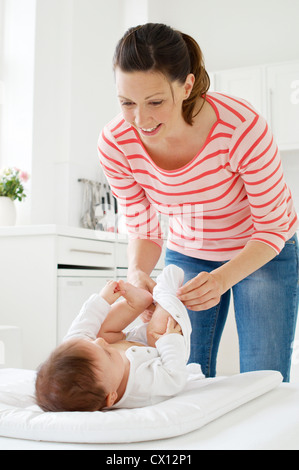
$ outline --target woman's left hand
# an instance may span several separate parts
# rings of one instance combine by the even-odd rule
[[[178,290],[177,295],[187,308],[191,310],[198,311],[209,309],[218,304],[223,293],[221,283],[216,274],[206,272],[202,272],[190,280]]]

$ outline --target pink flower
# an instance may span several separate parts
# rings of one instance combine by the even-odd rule
[[[20,178],[23,182],[27,182],[29,178],[29,174],[27,172],[23,171],[21,171],[20,174]]]

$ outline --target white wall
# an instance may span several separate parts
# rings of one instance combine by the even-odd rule
[[[35,27],[35,0],[27,0],[23,3],[18,0],[3,0],[2,5],[3,20],[2,39],[2,78],[4,86],[3,102],[1,106],[0,158],[1,166],[15,166],[31,173],[32,169],[32,138],[34,81],[33,77],[34,61]],[[22,205],[22,214],[25,219],[30,217],[30,197]],[[30,194],[30,182],[28,190]]]
[[[87,0],[4,0],[5,10],[4,56],[10,59],[4,65],[4,74],[6,99],[2,109],[3,124],[2,129],[6,137],[1,139],[0,154],[1,166],[19,166],[31,174],[28,190],[29,196],[27,202],[18,203],[18,223],[53,223],[78,226],[81,210],[82,187],[77,181],[79,177],[96,179],[100,171],[97,156],[97,140],[101,127],[118,112],[118,105],[115,98],[114,81],[111,64],[113,52],[119,36],[123,33],[122,20],[122,0]]]
[[[97,179],[100,173],[97,157],[96,147],[99,130],[119,109],[115,97],[114,81],[111,65],[113,52],[118,39],[128,27],[148,21],[165,22],[194,36],[203,48],[208,71],[299,59],[299,36],[297,22],[299,15],[299,2],[295,0],[254,0],[250,2],[237,0],[216,0],[209,2],[198,0],[109,0],[0,0],[4,4],[6,12],[4,38],[4,58],[10,56],[3,68],[5,79],[7,102],[1,105],[2,117],[2,135],[0,149],[0,164],[18,165],[32,174],[28,187],[29,197],[27,202],[18,203],[18,223],[55,223],[63,225],[79,225],[83,189],[77,178]],[[285,170],[292,176],[294,172]]]
[[[123,0],[123,17],[122,19],[124,31],[125,31],[130,27],[135,26],[149,22],[148,16],[149,12],[148,13],[149,8],[148,3],[149,5],[150,0]]]
[[[1,164],[1,135],[2,131],[1,127],[2,114],[4,95],[4,91],[3,72],[3,55],[1,51],[3,51],[4,26],[4,4],[3,0],[0,0],[0,164]]]
[[[97,140],[100,129],[118,110],[114,94],[114,86],[111,63],[112,54],[119,35],[121,15],[114,12],[120,12],[120,0],[114,0],[108,3],[101,0],[63,0],[39,0],[37,6],[35,72],[35,117],[33,158],[35,162],[35,175],[47,174],[47,180],[39,179],[39,183],[35,185],[32,195],[33,204],[32,223],[46,223],[53,222],[63,225],[78,225],[81,211],[82,186],[78,181],[78,177],[96,179],[100,171],[97,156]],[[48,210],[41,206],[38,195],[44,193],[44,202]]]
[[[231,68],[292,60],[299,58],[299,30],[298,26],[299,10],[299,2],[295,0],[214,0],[210,2],[203,0],[148,0],[149,20],[155,22],[163,22],[193,36],[199,43],[204,53],[207,69],[211,71]]]
[[[0,52],[3,50],[3,46],[4,26],[4,4],[3,0],[0,0]],[[1,85],[2,83],[3,63],[3,54],[0,53],[0,79]],[[2,105],[2,94],[0,94],[0,105]]]

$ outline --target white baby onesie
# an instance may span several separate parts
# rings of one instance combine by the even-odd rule
[[[137,346],[132,346],[126,351],[126,355],[130,362],[130,371],[126,390],[122,398],[112,408],[129,408],[142,407],[155,404],[175,395],[183,389],[187,380],[187,373],[185,357],[185,343],[183,337],[178,334],[170,334],[161,337],[156,343],[156,348],[147,346],[143,347]],[[94,293],[84,304],[79,314],[73,322],[64,340],[65,341],[75,337],[80,338],[95,339],[102,323],[106,317],[111,307],[103,298]]]

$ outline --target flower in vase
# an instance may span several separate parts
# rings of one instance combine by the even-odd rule
[[[16,200],[22,201],[26,196],[24,189],[23,183],[27,182],[29,178],[28,173],[17,168],[4,168],[0,170],[0,197],[8,197],[12,200]]]

